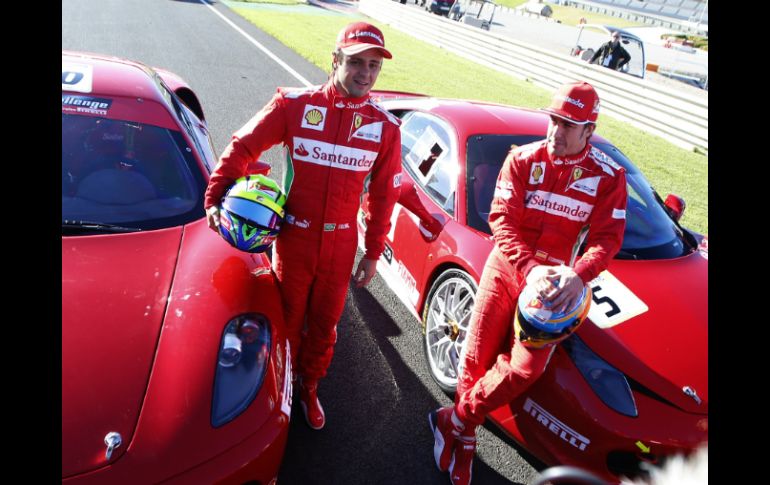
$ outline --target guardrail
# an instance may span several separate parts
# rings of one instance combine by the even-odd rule
[[[410,8],[391,0],[359,0],[359,12],[424,41],[488,67],[531,82],[552,91],[565,82],[584,80],[595,86],[601,100],[602,112],[666,139],[683,148],[708,153],[708,100],[670,89],[648,81],[589,64],[568,55],[554,52],[416,9]]]

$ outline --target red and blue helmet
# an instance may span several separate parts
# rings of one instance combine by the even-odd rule
[[[225,194],[220,207],[219,233],[229,244],[242,251],[253,253],[257,253],[266,251],[278,235],[285,215],[284,207],[287,197],[276,181],[260,174],[254,174],[239,178],[235,182]]]
[[[528,348],[543,348],[555,345],[574,333],[586,318],[590,307],[592,292],[589,286],[585,285],[578,301],[571,310],[560,313],[554,313],[549,309],[547,304],[541,301],[536,291],[528,284],[522,291],[518,300],[517,310],[514,319],[514,330],[519,341]]]

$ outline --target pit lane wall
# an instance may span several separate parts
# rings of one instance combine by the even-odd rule
[[[565,82],[585,80],[595,87],[600,97],[602,112],[663,138],[683,148],[708,153],[708,100],[673,90],[669,87],[586,63],[575,57],[550,51],[531,44],[518,41],[416,9],[408,8],[398,2],[390,0],[359,0],[359,11],[376,20],[431,44],[485,66],[521,79],[525,79],[552,91]]]

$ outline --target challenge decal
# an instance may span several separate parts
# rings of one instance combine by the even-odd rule
[[[377,152],[359,149],[342,145],[336,145],[306,138],[294,137],[293,144],[295,148],[293,152],[294,160],[299,160],[320,165],[347,170],[368,172],[372,166],[377,157]]]
[[[112,103],[112,100],[107,98],[97,98],[88,96],[70,95],[62,95],[62,110],[66,112],[74,112],[91,114],[105,116]]]
[[[380,144],[381,138],[383,121],[376,121],[376,118],[363,115],[359,113],[354,114],[348,141],[354,138],[362,139]]]
[[[525,207],[530,208],[566,218],[570,220],[582,222],[586,221],[592,212],[593,205],[561,195],[542,191],[527,191],[525,199]]]
[[[93,70],[91,65],[70,63],[62,62],[62,91],[73,91],[87,93],[92,92],[93,74]]]
[[[326,107],[310,105],[309,104],[305,106],[301,126],[302,128],[306,128],[318,131],[323,131],[325,123],[326,113],[327,109]]]
[[[545,166],[545,162],[537,162],[532,165],[529,182],[531,184],[541,184],[544,178]]]
[[[585,451],[590,443],[589,439],[575,431],[560,421],[549,413],[543,408],[529,398],[527,398],[523,408],[526,413],[530,415],[539,423],[563,440],[581,451]]]
[[[408,296],[409,300],[412,304],[415,304],[419,295],[416,285],[416,281],[403,263],[402,261],[398,261],[398,275],[402,281],[405,286],[404,290],[405,289]]]

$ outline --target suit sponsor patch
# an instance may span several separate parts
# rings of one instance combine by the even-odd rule
[[[377,157],[378,153],[373,151],[359,149],[342,145],[338,145],[300,137],[294,137],[293,142],[293,159],[326,166],[347,170],[368,172],[372,166]]]
[[[532,164],[530,175],[529,184],[541,184],[544,178],[545,168],[545,162],[537,162]]]
[[[376,119],[356,112],[353,116],[350,133],[348,139],[349,142],[352,138],[362,139],[380,144],[382,131],[383,122]]]
[[[572,181],[568,187],[568,189],[573,189],[591,196],[594,197],[596,196],[598,187],[601,177],[597,176],[592,177],[582,178],[577,178]],[[580,170],[578,167],[574,170]]]
[[[527,191],[525,199],[525,207],[533,209],[543,211],[550,214],[563,217],[570,220],[582,222],[586,221],[592,212],[593,205],[561,195],[543,191]]]
[[[302,120],[301,127],[318,131],[323,131],[325,125],[325,121],[327,108],[322,106],[315,106],[309,104],[305,106]]]

